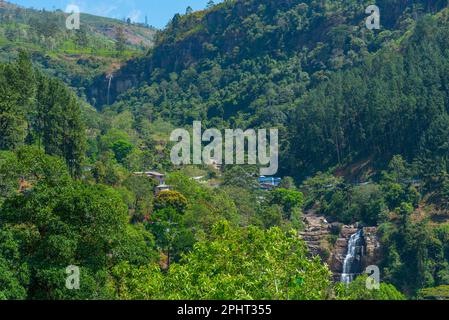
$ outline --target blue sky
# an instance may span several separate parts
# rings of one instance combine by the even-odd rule
[[[195,10],[199,10],[205,8],[208,0],[9,0],[9,2],[15,3],[25,7],[33,7],[37,9],[45,8],[49,10],[56,9],[60,9],[65,10],[68,4],[74,4],[80,7],[81,12],[121,19],[125,17],[129,17],[134,21],[141,22],[145,22],[145,16],[148,16],[148,23],[159,28],[163,28],[175,13],[184,13],[186,8],[190,6]],[[216,4],[220,0],[215,0]]]

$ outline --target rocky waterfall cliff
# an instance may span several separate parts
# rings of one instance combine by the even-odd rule
[[[360,248],[356,249],[356,255],[354,262],[360,265],[354,269],[365,270],[368,265],[379,265],[381,257],[379,240],[376,227],[364,227],[360,228],[356,225],[345,225],[338,223],[329,223],[324,217],[312,213],[305,215],[304,219],[305,229],[300,235],[307,245],[312,256],[320,256],[323,262],[327,263],[334,276],[334,281],[340,281],[343,271],[345,259],[348,254],[348,245],[351,237],[360,231],[361,235],[361,239],[359,240]]]

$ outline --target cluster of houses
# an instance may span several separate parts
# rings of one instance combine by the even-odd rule
[[[135,172],[134,174],[138,176],[146,176],[155,180],[158,181],[158,186],[155,187],[155,193],[158,194],[165,191],[169,191],[173,188],[170,187],[172,186],[166,185],[165,179],[165,175],[161,173],[154,171],[148,171],[146,172]]]
[[[158,194],[162,192],[172,190],[171,186],[166,184],[165,178],[165,174],[160,173],[155,171],[148,171],[146,172],[135,172],[134,174],[138,176],[146,176],[155,180],[158,181],[158,186],[155,187],[155,194]],[[282,183],[282,178],[278,177],[268,177],[262,176],[258,178],[259,188],[262,190],[271,190],[277,188]],[[193,178],[193,180],[200,182],[204,177],[202,176]]]

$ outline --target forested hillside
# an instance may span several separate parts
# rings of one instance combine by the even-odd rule
[[[309,88],[327,79],[333,71],[346,69],[360,63],[372,53],[399,38],[412,29],[417,18],[428,12],[436,12],[447,4],[444,0],[431,5],[428,1],[377,1],[382,13],[382,30],[373,32],[365,27],[365,9],[370,3],[366,1],[255,1],[227,1],[208,10],[181,16],[176,15],[167,29],[158,35],[155,48],[147,57],[132,61],[115,75],[110,93],[111,102],[129,87],[134,87],[123,99],[131,98],[153,104],[158,113],[162,112],[162,106],[169,104],[174,119],[188,122],[188,118],[207,117],[212,121],[231,121],[230,117],[239,119],[249,115],[252,121],[245,121],[252,126],[269,121],[276,123],[284,120],[287,108]],[[108,81],[100,78],[91,89],[91,96],[96,99],[96,104],[99,108],[106,102]],[[211,90],[218,86],[218,91]]]
[[[152,48],[131,41],[121,46],[119,40],[142,32],[151,39],[152,29],[84,15],[84,30],[73,33],[57,28],[50,36],[51,26],[41,24],[65,18],[62,12],[46,12],[1,6],[0,43],[4,61],[0,65],[0,299],[388,299],[446,297],[449,280],[449,20],[448,1],[378,0],[381,16],[381,30],[367,29],[365,9],[372,1],[338,0],[229,0],[198,12],[175,15],[166,28],[156,34]],[[170,160],[169,134],[177,127],[189,128],[196,120],[211,128],[280,128],[280,186],[262,189],[256,166],[174,166]],[[369,263],[379,266],[382,281],[378,290],[369,290],[362,274],[348,285],[334,281],[343,271],[334,269],[336,251],[343,241],[348,250],[348,230],[362,230],[373,230],[377,253]],[[71,290],[66,287],[67,266],[81,267],[81,290]],[[326,231],[318,240],[312,229],[312,248],[303,235],[315,218]],[[154,192],[162,182],[141,173],[150,169],[167,173],[163,187],[171,187],[170,191]],[[122,28],[120,39],[110,32],[114,27]]]
[[[28,50],[32,56],[33,61],[41,66],[46,72],[59,78],[76,88],[83,88],[91,78],[116,69],[127,59],[147,52],[153,43],[156,30],[149,26],[99,17],[87,14],[80,14],[80,30],[67,30],[66,25],[66,20],[70,15],[59,10],[55,11],[49,11],[25,8],[11,4],[2,0],[0,4],[0,61],[4,62],[16,58],[19,48]]]
[[[95,113],[60,80],[47,75],[37,65],[33,66],[30,55],[21,50],[16,59],[0,66],[0,299],[273,299],[324,299],[330,296],[329,290],[333,288],[330,271],[318,258],[311,259],[304,244],[291,229],[298,224],[302,194],[293,190],[280,190],[279,194],[262,193],[251,188],[252,183],[241,182],[244,188],[228,182],[226,188],[215,189],[192,180],[188,175],[193,168],[171,173],[168,181],[176,191],[154,194],[156,180],[133,174],[132,165],[140,169],[147,168],[139,159],[149,158],[148,166],[154,165],[160,156],[148,140],[149,150],[141,150],[132,138],[132,122],[126,118],[114,117]],[[80,270],[80,290],[73,290],[67,284],[67,271],[75,265]],[[211,176],[218,174],[208,167],[195,170]],[[247,205],[262,196],[267,198],[257,206]],[[153,122],[151,129],[153,134],[162,134]],[[340,298],[348,298],[350,293],[338,292]],[[226,179],[235,179],[237,172]],[[282,286],[272,282],[274,277]]]
[[[382,50],[374,56],[365,60],[361,66],[350,70],[336,73],[327,81],[310,92],[299,101],[295,113],[295,117],[290,127],[291,140],[290,159],[291,170],[307,174],[316,169],[323,169],[340,164],[349,163],[368,158],[379,160],[391,159],[393,155],[400,154],[409,160],[423,160],[422,167],[423,173],[436,173],[444,167],[425,161],[444,153],[444,141],[447,137],[447,132],[443,132],[449,106],[448,85],[448,12],[444,11],[439,17],[426,17],[419,21],[412,33],[396,45]]]
[[[447,44],[448,20],[447,1],[376,1],[381,13],[381,30],[368,30],[365,26],[365,8],[371,3],[356,1],[228,1],[208,10],[174,17],[168,28],[158,36],[155,48],[145,57],[132,61],[116,73],[106,96],[106,81],[100,76],[90,89],[93,101],[110,115],[115,113],[133,119],[136,134],[149,131],[143,119],[150,118],[157,123],[162,119],[176,125],[189,126],[195,119],[219,128],[278,127],[281,131],[281,172],[304,182],[302,189],[307,195],[306,210],[313,208],[329,218],[346,223],[361,222],[378,227],[386,233],[382,240],[386,248],[384,266],[387,278],[412,295],[420,288],[445,284],[448,259],[439,229],[423,232],[437,222],[446,221],[448,210],[448,114]],[[417,249],[418,243],[405,243],[406,239],[419,238],[417,234],[427,234],[418,244],[423,246],[419,256],[408,255]],[[402,230],[397,216],[410,222],[410,229]],[[105,108],[105,96],[116,103]],[[436,244],[440,253],[434,257],[431,247]],[[322,175],[320,170],[336,176]]]
[[[361,141],[350,144],[338,135],[346,134],[353,139],[360,139],[370,134],[364,131],[352,132],[358,130],[374,131],[368,125],[377,125],[378,121],[370,121],[371,117],[387,120],[385,114],[389,107],[380,106],[359,114],[326,113],[327,117],[335,117],[339,114],[351,125],[350,132],[342,125],[337,129],[319,125],[324,132],[310,131],[314,128],[295,128],[293,114],[306,111],[309,117],[317,116],[318,111],[305,98],[307,92],[323,83],[338,87],[337,78],[346,86],[366,84],[370,88],[360,88],[359,95],[386,91],[375,84],[389,86],[386,82],[366,81],[378,68],[399,77],[403,71],[395,69],[395,54],[412,66],[409,58],[395,52],[399,50],[411,55],[413,50],[422,57],[433,47],[426,51],[409,47],[426,44],[420,42],[431,19],[421,23],[415,33],[416,24],[427,13],[436,13],[448,4],[444,0],[431,4],[427,1],[377,1],[382,13],[382,30],[372,32],[365,27],[365,9],[368,3],[340,1],[240,1],[229,1],[208,10],[183,16],[175,16],[168,28],[158,36],[157,45],[147,57],[131,61],[114,75],[111,83],[104,76],[97,79],[90,89],[91,98],[98,108],[122,93],[111,109],[120,111],[129,110],[137,117],[142,114],[151,114],[153,118],[166,119],[175,124],[185,125],[199,119],[218,127],[258,127],[277,126],[285,130],[283,168],[285,173],[302,178],[320,170],[343,163],[350,157],[349,163],[361,156],[369,157],[377,154],[385,154],[386,148]],[[371,132],[379,140],[392,146],[387,153],[387,158],[403,152],[407,142],[417,142],[417,133],[409,134],[409,129],[396,124],[400,134],[390,131],[389,135],[397,139],[405,135],[408,140],[401,143],[385,138],[385,132]],[[361,108],[359,101],[341,95],[340,99]],[[444,16],[440,16],[434,27],[445,29]],[[371,124],[355,123],[353,116],[363,117]],[[438,52],[444,52],[444,41],[440,39],[436,42]],[[412,107],[402,106],[416,117],[421,117]],[[416,155],[416,147],[407,148],[407,156]],[[297,142],[301,147],[289,152],[288,146]],[[317,126],[316,121],[304,121],[299,124]],[[315,142],[324,141],[316,146],[310,146],[307,141]],[[356,72],[366,77],[362,79],[354,78]],[[432,73],[432,68],[443,70],[435,65],[427,70]],[[363,96],[365,103],[374,99]],[[407,84],[410,90],[414,91],[414,84]],[[343,72],[354,67],[359,71]],[[317,97],[316,102],[322,103],[322,97]],[[330,120],[333,126],[341,122]],[[365,113],[379,111],[378,115]],[[328,99],[331,104],[337,97]],[[337,103],[333,107],[344,108]],[[371,150],[357,150],[361,148],[371,148]],[[324,111],[329,107],[321,105]],[[314,147],[320,148],[315,154]],[[408,92],[400,92],[405,97]],[[311,132],[320,136],[310,136]],[[324,157],[316,157],[321,152]],[[309,104],[305,109],[302,104]]]

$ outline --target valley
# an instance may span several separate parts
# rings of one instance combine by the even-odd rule
[[[0,299],[25,300],[380,300],[447,299],[449,281],[449,1],[424,1],[376,0],[381,22],[379,29],[366,27],[366,9],[374,1],[336,0],[231,0],[218,3],[210,2],[204,10],[175,14],[162,31],[141,23],[81,14],[79,31],[65,29],[66,12],[30,9],[0,1],[0,284]],[[79,267],[81,290],[64,287],[67,266]]]

